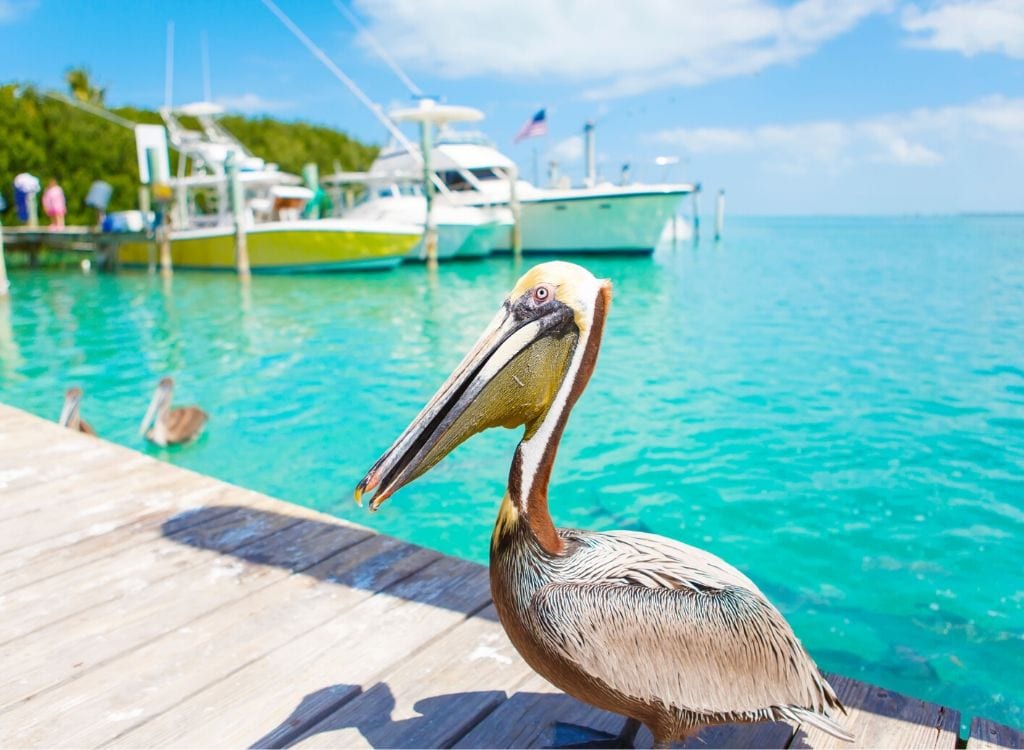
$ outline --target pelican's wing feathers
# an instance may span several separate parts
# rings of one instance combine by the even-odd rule
[[[173,409],[168,413],[166,426],[169,442],[183,442],[193,439],[200,434],[209,416],[201,408],[194,406],[186,406]]]
[[[572,530],[562,536],[578,545],[562,575],[563,582],[545,585],[532,598],[530,612],[535,628],[551,649],[619,692],[646,702],[661,701],[679,710],[723,721],[768,718],[812,723],[839,737],[849,736],[823,713],[841,704],[780,613],[742,573],[709,553],[660,536],[630,532],[595,533]]]

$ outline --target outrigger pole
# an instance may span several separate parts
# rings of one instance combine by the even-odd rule
[[[333,0],[334,5],[339,11],[359,33],[363,35],[380,58],[402,82],[414,97],[423,97],[424,93],[411,79],[394,59],[349,8],[340,0]]]
[[[416,155],[415,147],[388,116],[382,111],[381,107],[367,96],[352,79],[347,76],[272,0],[261,0],[264,4],[301,43],[340,81],[346,86],[349,90],[403,146],[415,157]],[[422,162],[422,156],[417,159]]]

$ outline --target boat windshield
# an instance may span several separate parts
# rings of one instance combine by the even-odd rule
[[[462,172],[455,170],[446,170],[437,172],[438,177],[442,180],[448,189],[454,191],[469,191],[474,189],[472,184],[467,180]],[[467,170],[474,178],[480,182],[486,182],[501,179],[501,176],[488,166],[483,168],[474,168]]]

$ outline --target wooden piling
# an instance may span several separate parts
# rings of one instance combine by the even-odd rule
[[[235,232],[235,246],[236,268],[237,274],[243,278],[248,278],[251,274],[247,245],[244,189],[240,181],[237,162],[232,153],[226,161],[227,172],[229,185],[229,195]]]
[[[173,273],[167,212],[170,204],[165,193],[168,189],[166,184],[157,184],[157,177],[160,173],[158,151],[154,148],[146,148],[146,156],[150,180],[151,199],[158,205],[156,215],[158,220],[154,227],[154,235],[159,257],[161,271],[165,276]]]
[[[432,155],[433,125],[429,120],[425,120],[420,123],[421,151],[423,159],[424,177],[424,192],[426,203],[426,216],[424,234],[424,248],[428,267],[436,268],[438,263],[437,248],[438,240],[436,222],[433,212],[435,187],[433,180]]]
[[[512,236],[512,247],[513,257],[517,260],[521,259],[522,253],[522,212],[517,190],[518,174],[517,169],[514,165],[509,172],[510,191],[509,196],[509,206],[513,217]]]
[[[699,184],[694,187],[694,191],[691,193],[692,201],[692,226],[693,244],[699,243],[700,235],[699,199],[700,186]]]
[[[5,257],[4,252],[3,229],[2,222],[0,222],[0,298],[8,296],[9,290],[9,282],[7,274]]]
[[[716,242],[720,240],[723,232],[725,205],[725,190],[720,188],[716,201],[715,221],[714,238]]]

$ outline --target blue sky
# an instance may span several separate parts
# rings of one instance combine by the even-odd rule
[[[565,2],[527,0],[277,0],[285,12],[376,100],[386,106],[409,103],[407,91],[334,4],[344,1],[426,92],[485,111],[482,129],[532,177],[534,148],[543,173],[552,157],[575,179],[582,177],[582,124],[595,119],[601,175],[614,180],[627,161],[635,178],[701,180],[707,195],[725,187],[731,212],[751,214],[920,213],[1024,210],[1024,0],[948,0],[944,2],[885,0],[656,0]],[[166,23],[175,21],[174,99],[178,103],[202,98],[201,33],[209,35],[212,96],[235,110],[328,124],[379,144],[383,129],[257,0],[226,2],[72,2],[68,0],[0,0],[0,70],[4,81],[30,81],[48,88],[63,88],[63,73],[70,66],[85,65],[107,90],[109,103],[157,106],[163,101]],[[550,135],[513,146],[512,138],[524,121],[543,105],[548,111]],[[680,165],[667,172],[653,164],[660,155],[680,156]]]

